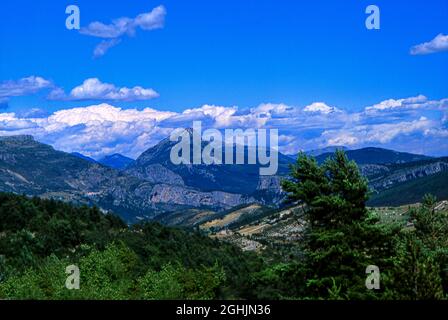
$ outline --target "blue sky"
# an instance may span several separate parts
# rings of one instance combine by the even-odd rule
[[[441,38],[442,46],[440,52],[418,55],[409,54],[412,47],[433,40],[439,33],[444,37],[448,34],[448,0],[406,1],[363,1],[357,0],[335,1],[208,1],[145,1],[141,0],[125,1],[38,1],[6,0],[0,4],[0,88],[9,89],[28,76],[40,77],[51,84],[10,96],[4,91],[0,111],[14,116],[3,116],[3,134],[30,132],[59,148],[67,132],[53,133],[38,131],[25,125],[31,109],[41,116],[51,117],[56,111],[107,103],[123,110],[141,111],[149,107],[162,113],[167,111],[182,114],[187,110],[209,105],[231,108],[238,106],[234,117],[265,104],[283,104],[292,108],[302,108],[294,113],[299,119],[285,131],[285,151],[294,152],[302,148],[318,147],[337,142],[354,146],[378,145],[411,151],[435,154],[448,154],[446,130],[448,52],[445,46],[448,38]],[[95,21],[107,24],[120,17],[135,17],[162,5],[166,13],[163,17],[163,26],[149,30],[136,26],[134,36],[120,35],[120,42],[101,57],[94,58],[94,48],[105,39],[65,28],[65,7],[70,4],[79,5],[82,28]],[[148,94],[146,98],[130,99],[70,98],[70,91],[88,79],[96,79],[117,89],[140,87],[154,90],[154,95]],[[353,140],[348,135],[366,134],[361,125],[410,123],[426,119],[432,122],[418,132],[395,135],[387,142],[368,138]],[[340,120],[337,126],[329,123],[334,116],[319,119],[314,127],[302,130],[301,122],[311,122],[299,111],[319,101],[350,116]],[[400,102],[392,103],[394,112],[365,116],[366,108],[391,99],[398,100],[420,96],[427,97],[419,106],[407,107],[397,112]],[[98,150],[87,149],[85,142],[70,147],[96,156],[114,149],[134,156],[159,136],[151,135],[152,139],[138,147],[116,148],[125,138],[107,142]],[[381,30],[367,30],[364,23],[367,16],[364,12],[369,3],[380,7]],[[79,136],[90,127],[85,121],[64,128],[72,133],[81,124]],[[48,100],[48,93],[57,89],[66,96]],[[138,138],[159,126],[160,117],[150,129],[141,129]],[[271,109],[268,117],[279,118],[281,108]],[[428,135],[428,127],[437,126],[437,135]],[[345,136],[339,140],[325,138],[330,134]],[[202,117],[214,117],[202,109]],[[13,121],[20,121],[20,126],[12,126]]]

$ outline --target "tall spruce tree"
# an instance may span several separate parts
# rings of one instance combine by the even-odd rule
[[[376,265],[381,269],[387,262],[386,258],[392,249],[390,235],[393,230],[377,224],[378,219],[371,215],[365,206],[368,198],[368,187],[366,179],[362,176],[355,162],[349,161],[343,151],[336,151],[333,157],[328,158],[321,166],[312,158],[300,153],[296,163],[291,168],[291,179],[284,181],[282,185],[284,190],[289,192],[290,199],[304,205],[306,226],[302,242],[306,268],[307,293],[310,298],[338,298],[357,299],[374,298],[379,296],[378,292],[367,289],[365,285],[366,277],[366,267],[370,265]]]

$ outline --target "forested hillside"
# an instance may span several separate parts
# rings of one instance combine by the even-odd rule
[[[79,207],[52,200],[44,200],[9,194],[0,194],[0,298],[20,298],[63,299],[67,298],[118,299],[146,298],[150,299],[179,298],[227,298],[240,297],[247,286],[247,273],[261,269],[262,263],[260,258],[252,254],[242,253],[237,247],[216,241],[198,234],[153,223],[145,223],[129,227],[116,216],[102,213],[96,208]],[[65,268],[71,264],[79,265],[81,277],[81,289],[69,291],[65,287]]]

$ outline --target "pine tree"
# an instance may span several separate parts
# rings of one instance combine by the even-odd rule
[[[302,242],[307,268],[307,279],[308,293],[311,298],[327,298],[334,293],[334,288],[338,288],[338,297],[360,299],[370,297],[375,297],[376,293],[366,289],[365,284],[366,275],[365,270],[368,265],[377,265],[380,269],[386,262],[385,258],[391,249],[391,233],[395,231],[377,224],[378,220],[369,213],[366,207],[366,202],[368,198],[368,187],[366,179],[362,176],[357,166],[353,161],[349,161],[343,151],[338,151],[321,166],[312,158],[300,153],[295,165],[291,166],[291,179],[283,182],[283,189],[290,193],[290,199],[303,204],[305,208],[305,218],[307,222]]]

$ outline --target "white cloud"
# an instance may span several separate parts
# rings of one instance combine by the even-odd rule
[[[16,116],[15,113],[0,113],[0,121],[12,121],[16,120]]]
[[[120,37],[125,35],[130,36],[134,36],[138,28],[147,31],[163,28],[166,14],[166,10],[164,6],[159,6],[147,13],[138,14],[137,17],[133,18],[124,17],[113,20],[111,24],[106,24],[96,21],[91,23],[86,27],[81,28],[79,32],[82,34],[99,38],[110,39],[101,42],[94,50],[94,57],[99,57],[105,54],[107,50],[116,45],[120,42]]]
[[[311,112],[302,107],[297,107],[280,104],[266,103],[250,109],[242,110],[235,106],[205,105],[180,112],[162,111],[150,108],[140,109],[123,109],[106,103],[57,111],[49,115],[36,117],[33,113],[18,115],[14,113],[0,113],[0,135],[23,134],[32,134],[40,141],[51,144],[57,149],[69,152],[75,151],[97,158],[116,152],[135,158],[150,147],[169,135],[173,129],[191,127],[194,120],[202,121],[203,128],[243,128],[275,128],[279,130],[280,152],[295,153],[299,150],[308,150],[331,145],[344,145],[352,147],[380,146],[410,151],[416,150],[430,154],[448,155],[446,114],[448,99],[436,100],[428,100],[422,96],[400,99],[401,103],[389,102],[393,109],[405,104],[419,104],[425,106],[414,109],[412,113],[392,117],[388,117],[387,108],[375,113],[337,111],[339,112],[324,112],[327,108]]]
[[[358,125],[353,127],[334,130],[324,131],[322,136],[326,137],[329,145],[344,145],[348,146],[373,143],[385,144],[390,142],[397,137],[401,135],[410,135],[414,133],[419,133],[424,135],[430,133],[427,131],[438,124],[424,117],[420,117],[418,120],[408,121],[404,121],[393,123],[386,123],[366,125]]]
[[[391,99],[385,100],[379,103],[365,108],[366,113],[372,112],[372,113],[376,112],[397,111],[417,109],[424,110],[434,109],[435,110],[444,108],[448,106],[448,99],[434,100],[428,100],[428,98],[423,95],[418,95],[418,96],[401,99]]]
[[[164,21],[166,14],[166,10],[163,6],[159,6],[155,8],[151,11],[151,12],[139,14],[134,20],[134,24],[144,30],[152,30],[165,27],[164,26]]]
[[[306,106],[304,109],[305,112],[318,113],[327,114],[340,111],[337,108],[329,106],[326,104],[322,102],[315,102],[310,105]]]
[[[140,86],[136,86],[132,88],[123,87],[119,88],[112,84],[102,82],[97,78],[90,78],[85,80],[82,84],[72,89],[69,95],[67,96],[62,89],[58,88],[51,92],[48,98],[54,100],[76,100],[80,101],[85,100],[100,100],[123,101],[129,101],[148,100],[159,97],[159,95],[156,91],[150,88],[144,88]]]
[[[158,111],[150,108],[146,108],[140,111],[135,109],[128,109],[124,110],[120,108],[107,104],[102,104],[85,107],[83,107],[61,110],[54,113],[48,118],[49,123],[58,123],[73,126],[80,124],[88,124],[98,122],[98,123],[109,122],[123,122],[130,123],[138,121],[155,121],[160,122],[176,114],[172,112]]]
[[[423,55],[446,51],[448,50],[448,35],[438,34],[435,38],[428,42],[423,43],[416,45],[411,48],[410,53],[413,55]]]
[[[0,98],[7,98],[11,97],[24,96],[36,93],[43,89],[51,88],[53,85],[50,81],[38,76],[30,76],[16,80],[12,80],[4,81],[0,83]]]
[[[16,80],[11,80],[0,82],[0,109],[6,109],[10,98],[14,97],[31,95],[45,89],[52,89],[46,99],[53,100],[64,100],[71,101],[94,100],[125,101],[138,101],[149,100],[160,96],[153,88],[144,88],[140,86],[136,86],[131,88],[125,87],[116,87],[115,85],[101,82],[98,78],[91,78],[87,79],[80,85],[72,89],[68,96],[62,88],[56,86],[50,81],[38,76],[30,76]]]

